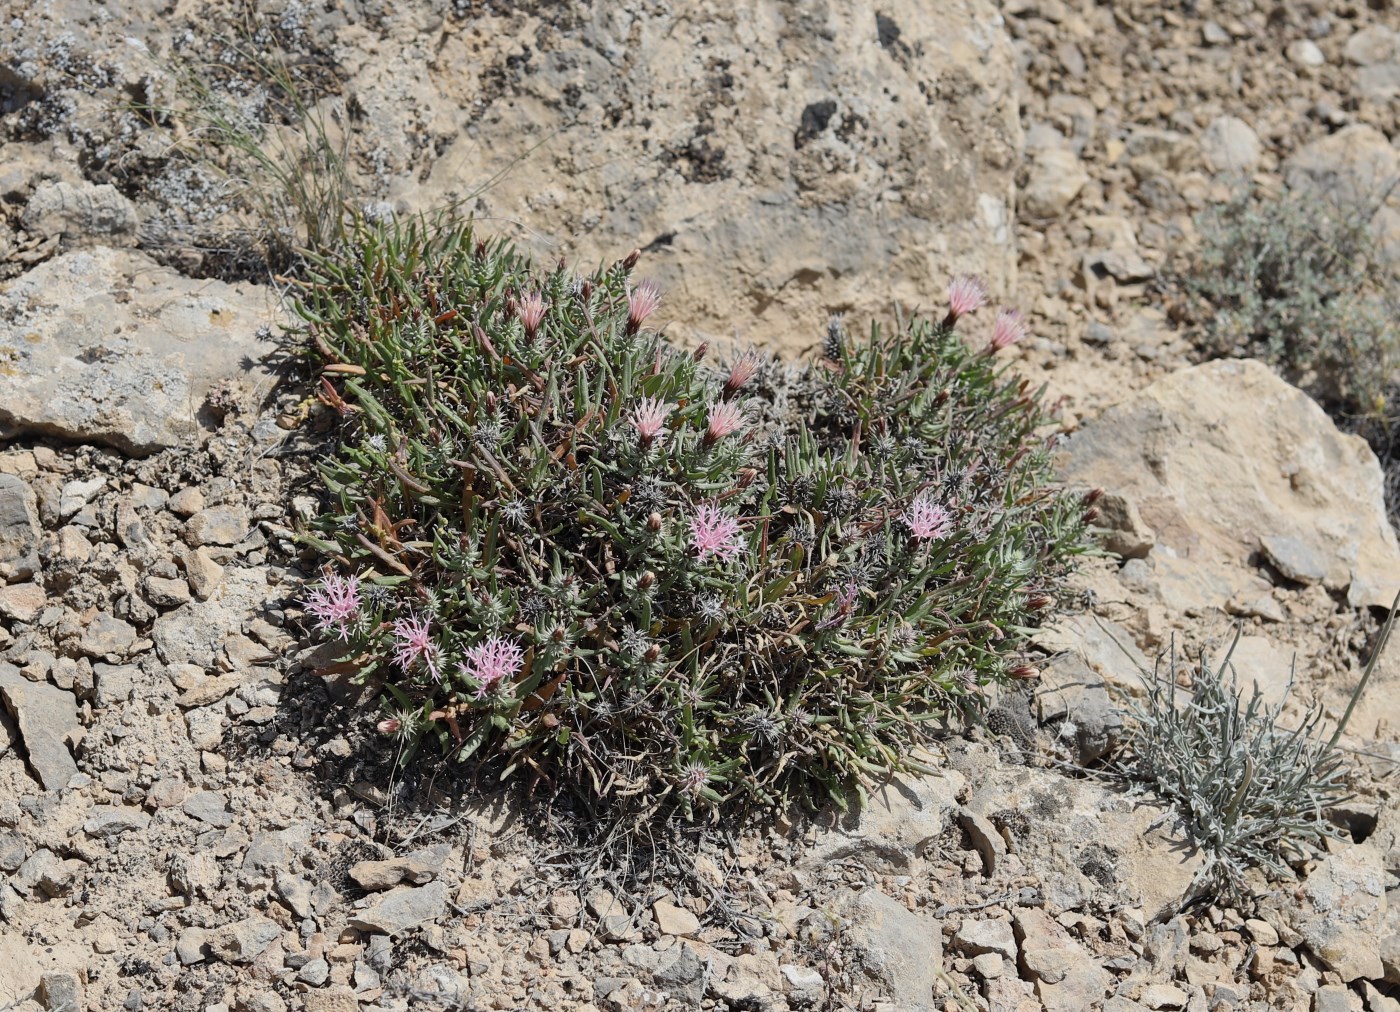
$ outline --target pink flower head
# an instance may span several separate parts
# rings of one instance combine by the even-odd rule
[[[681,771],[679,782],[680,789],[686,794],[692,797],[698,797],[709,781],[709,770],[704,764],[697,762],[692,762]]]
[[[711,405],[708,416],[708,423],[704,441],[707,446],[726,436],[733,434],[741,429],[745,421],[742,405],[735,401],[718,401]]]
[[[727,561],[732,560],[742,549],[741,532],[738,522],[724,514],[714,504],[702,504],[697,509],[695,517],[691,520],[692,546],[701,562],[710,556],[717,556]]]
[[[833,612],[816,625],[820,631],[842,623],[851,614],[858,599],[860,587],[855,580],[849,580],[841,589],[833,594]]]
[[[544,318],[546,311],[546,305],[541,294],[537,292],[533,292],[526,296],[518,303],[517,310],[528,339],[534,338]]]
[[[975,311],[986,304],[987,290],[985,284],[980,278],[970,275],[960,275],[953,278],[948,287],[949,311],[945,324],[950,325],[959,318]]]
[[[917,540],[936,540],[946,537],[952,529],[951,516],[945,508],[926,495],[921,495],[913,501],[901,518],[909,526],[912,536]]]
[[[993,354],[1016,343],[1024,337],[1026,329],[1024,317],[1018,310],[1010,308],[999,309],[994,325],[992,338],[987,347],[988,354]]]
[[[759,362],[758,356],[752,352],[747,352],[739,358],[731,365],[730,372],[723,389],[724,396],[730,396],[744,386],[753,376],[758,368]]]
[[[477,698],[483,698],[502,682],[518,673],[523,663],[523,652],[516,642],[497,636],[492,636],[466,651],[466,662],[459,665],[459,673],[478,682]]]
[[[440,681],[441,676],[437,666],[438,646],[431,636],[429,618],[411,615],[394,620],[392,628],[395,639],[394,660],[400,669],[407,673],[420,663],[428,670],[434,681]]]
[[[306,609],[317,621],[318,628],[322,634],[327,634],[334,630],[339,639],[348,641],[352,622],[358,615],[361,605],[358,576],[341,577],[329,571],[324,574],[321,587],[311,592],[306,601]]]
[[[642,398],[632,413],[632,423],[637,430],[643,446],[648,446],[663,429],[665,421],[672,409],[669,405],[657,398]]]
[[[627,296],[628,310],[628,333],[635,333],[641,325],[659,306],[661,295],[655,285],[648,281],[644,281],[630,289]]]

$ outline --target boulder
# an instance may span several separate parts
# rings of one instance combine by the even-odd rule
[[[1223,608],[1236,594],[1253,588],[1263,558],[1282,560],[1301,579],[1311,579],[1320,567],[1323,586],[1345,594],[1352,607],[1386,607],[1400,584],[1400,548],[1385,513],[1381,469],[1364,440],[1341,433],[1317,404],[1255,360],[1220,360],[1189,368],[1167,376],[1083,426],[1063,446],[1057,461],[1063,478],[1074,485],[1099,486],[1131,503],[1155,536],[1148,558],[1179,609]],[[1173,569],[1189,567],[1190,580],[1173,578]]]
[[[944,4],[894,0],[879,5],[795,5],[777,0],[737,5],[680,0],[660,6],[607,5],[551,20],[548,47],[507,71],[507,86],[492,85],[474,40],[497,31],[530,34],[518,23],[481,15],[470,32],[394,36],[395,44],[360,45],[350,90],[394,179],[389,196],[411,209],[439,205],[470,193],[475,211],[551,262],[562,256],[584,264],[615,260],[637,245],[646,250],[639,271],[660,283],[668,335],[686,342],[732,339],[736,305],[744,307],[744,338],[788,352],[818,345],[831,310],[885,319],[893,302],[938,307],[950,273],[975,270],[1011,292],[1015,277],[1011,212],[1021,143],[1015,56],[991,0]],[[421,183],[412,156],[413,138],[430,123],[453,139]],[[464,128],[440,112],[462,103],[474,109]]]
[[[215,422],[204,408],[205,395],[217,384],[234,384],[247,408],[272,381],[272,371],[259,363],[273,348],[257,337],[259,327],[275,319],[270,295],[252,286],[184,278],[138,252],[100,247],[66,254],[36,266],[0,291],[0,375],[5,376],[5,396],[0,399],[0,435],[34,432],[80,441],[104,443],[134,455],[146,455],[168,447],[190,444]]]

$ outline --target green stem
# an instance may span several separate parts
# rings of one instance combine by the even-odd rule
[[[1397,592],[1376,645],[1359,682],[1341,719],[1328,744],[1329,749],[1336,746],[1353,712],[1386,645],[1396,620],[1397,612],[1400,608],[1400,592]]]

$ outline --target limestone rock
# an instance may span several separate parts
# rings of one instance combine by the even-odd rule
[[[39,526],[34,493],[24,481],[12,474],[0,474],[0,580],[11,582],[28,580],[39,570],[40,564],[38,554]]]
[[[0,699],[16,722],[27,753],[30,768],[46,790],[58,790],[79,772],[65,741],[68,734],[78,728],[76,702],[72,694],[49,684],[28,682],[13,665],[0,663]]]
[[[659,931],[665,935],[684,937],[692,937],[699,931],[699,919],[691,911],[662,900],[657,900],[652,907],[653,915]]]
[[[1014,919],[1016,937],[1019,943],[1022,974],[1035,983],[1036,992],[1048,1012],[1075,1012],[1101,1004],[1112,981],[1110,975],[1041,908],[1022,908],[1017,910]]]
[[[0,401],[0,433],[35,432],[109,444],[137,456],[192,442],[210,421],[200,416],[206,393],[219,381],[246,378],[251,384],[271,382],[271,373],[256,364],[269,350],[254,334],[273,314],[266,295],[256,289],[182,277],[138,252],[100,248],[69,253],[44,262],[9,284],[0,296],[0,369],[6,377],[5,395]]]
[[[477,212],[517,231],[521,246],[584,263],[611,261],[637,244],[649,248],[639,269],[660,283],[668,333],[684,342],[731,337],[736,302],[751,308],[744,325],[746,339],[790,352],[817,343],[833,305],[857,317],[885,318],[892,303],[935,305],[951,272],[970,269],[1014,289],[1011,212],[1021,137],[1014,56],[995,5],[987,0],[947,4],[892,0],[879,6],[836,4],[810,7],[772,0],[740,5],[682,0],[655,7],[593,8],[552,32],[549,48],[500,99],[489,89],[466,130],[437,110],[456,107],[427,67],[475,65],[469,33],[446,33],[432,51],[402,45],[361,48],[360,71],[348,85],[394,172],[403,172],[389,195],[414,207],[432,207],[490,177],[495,182],[475,195]],[[454,138],[421,184],[417,179],[412,124],[438,116],[437,130]],[[449,86],[479,95],[473,74]]]
[[[134,205],[112,185],[76,184],[60,181],[42,183],[34,189],[21,219],[26,229],[45,236],[56,235],[72,243],[90,244],[98,241],[133,240],[138,227],[138,218]]]
[[[1302,147],[1286,160],[1283,166],[1285,181],[1292,190],[1316,194],[1341,207],[1366,206],[1383,198],[1400,174],[1400,153],[1378,129],[1364,124],[1353,124]],[[1390,191],[1388,206],[1393,209],[1400,203],[1400,197]]]
[[[388,889],[403,882],[419,885],[432,881],[443,867],[451,852],[450,844],[441,844],[434,847],[386,860],[358,862],[350,868],[349,875],[361,888],[372,891]]]
[[[1039,219],[1056,218],[1064,214],[1077,195],[1089,181],[1089,177],[1078,157],[1071,150],[1051,149],[1040,152],[1032,163],[1029,180],[1021,199],[1021,206],[1029,216]]]
[[[1064,478],[1079,485],[1099,486],[1134,502],[1157,539],[1151,554],[1160,576],[1175,562],[1190,563],[1193,584],[1176,588],[1180,607],[1222,607],[1253,579],[1252,557],[1264,536],[1294,538],[1302,550],[1326,561],[1328,589],[1345,590],[1353,607],[1389,605],[1400,571],[1400,549],[1384,512],[1381,470],[1368,446],[1358,437],[1342,434],[1313,401],[1257,361],[1212,361],[1168,376],[1084,426],[1067,441],[1058,461]]]
[[[444,882],[433,882],[421,887],[400,887],[376,896],[365,908],[353,912],[350,917],[351,925],[367,931],[394,936],[403,934],[412,929],[440,918],[446,912],[449,890]]]
[[[954,770],[945,770],[934,776],[895,779],[871,789],[869,801],[862,810],[847,817],[839,826],[821,833],[804,863],[818,866],[831,861],[853,858],[875,867],[906,868],[945,831],[958,807],[955,798],[966,781]]]
[[[1327,856],[1308,877],[1303,888],[1308,903],[1289,907],[1294,927],[1325,966],[1339,974],[1344,982],[1350,983],[1360,978],[1382,979],[1384,970],[1379,950],[1380,936],[1388,908],[1386,885],[1389,878],[1382,857],[1374,847],[1362,845],[1344,848]]]
[[[1217,172],[1238,173],[1250,172],[1258,166],[1262,155],[1262,147],[1258,136],[1249,124],[1235,116],[1220,116],[1210,123],[1201,136],[1201,152],[1208,165]]]
[[[89,837],[110,838],[132,830],[143,829],[150,824],[150,816],[139,808],[130,808],[118,805],[95,806],[88,819],[83,823],[83,830]]]
[[[909,911],[904,905],[872,887],[846,899],[838,909],[846,925],[843,940],[853,964],[877,985],[901,1010],[932,1010],[938,969],[942,959],[942,936],[937,924]]]

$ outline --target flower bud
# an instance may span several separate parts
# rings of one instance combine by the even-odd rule
[[[662,520],[660,513],[653,510],[649,515],[646,522],[647,529],[652,533],[656,533],[661,530]]]
[[[1093,506],[1086,510],[1083,515],[1083,522],[1086,524],[1092,524],[1100,517],[1101,513],[1097,506]]]
[[[1007,673],[1011,678],[1019,680],[1031,680],[1040,677],[1041,671],[1034,666],[1029,664],[1021,664],[1009,669]]]
[[[638,578],[637,585],[640,589],[645,590],[649,589],[655,584],[656,576],[654,572],[650,571],[646,571]]]
[[[639,260],[641,253],[641,249],[633,249],[621,262],[624,269],[629,272],[635,267]]]
[[[708,350],[708,342],[702,342],[694,351],[692,356],[694,361],[698,363],[704,358]]]
[[[395,734],[402,728],[402,722],[396,718],[389,718],[379,722],[376,726],[377,731],[382,734]]]
[[[1087,508],[1093,506],[1105,493],[1105,489],[1101,488],[1094,488],[1085,493],[1081,500],[1082,505]]]

